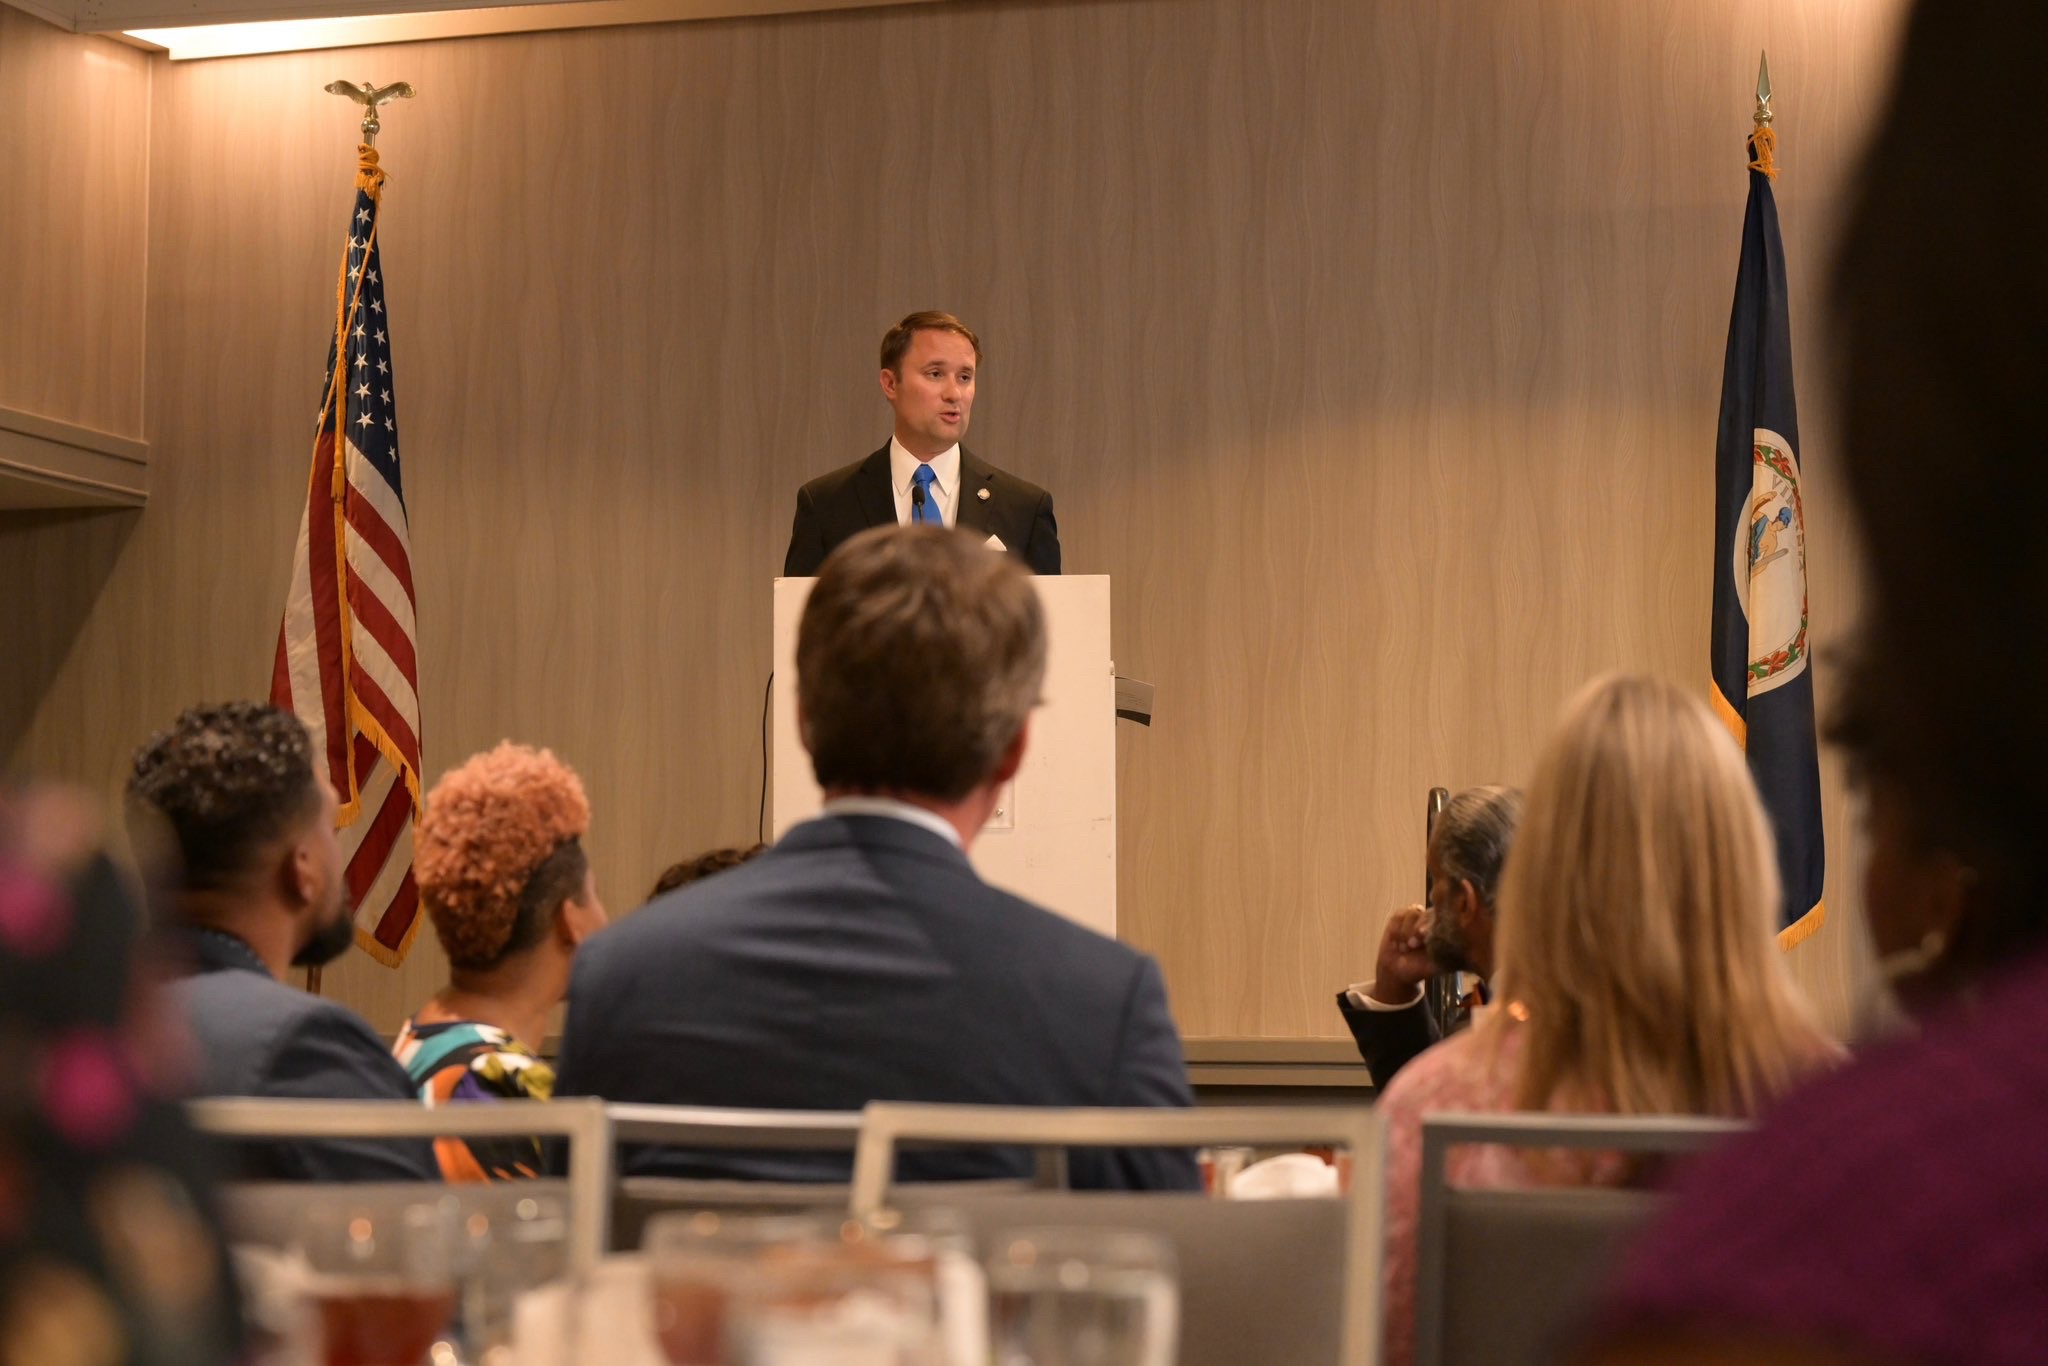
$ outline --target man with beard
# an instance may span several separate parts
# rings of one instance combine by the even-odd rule
[[[1496,889],[1521,808],[1521,792],[1507,787],[1483,786],[1453,796],[1439,815],[1426,853],[1431,906],[1412,905],[1391,915],[1382,934],[1375,977],[1338,993],[1337,1002],[1377,1088],[1384,1089],[1401,1067],[1438,1039],[1437,1026],[1423,1005],[1423,984],[1429,977],[1456,971],[1488,977],[1492,974]]]
[[[297,718],[267,705],[232,703],[189,710],[137,751],[127,787],[135,843],[146,855],[162,855],[174,889],[166,928],[182,942],[185,976],[172,987],[197,1044],[197,1095],[417,1101],[404,1070],[365,1021],[343,1006],[294,989],[283,981],[289,968],[326,964],[351,946],[353,927],[335,824],[336,796],[314,769],[309,736]],[[329,1181],[439,1179],[427,1141],[298,1140],[248,1145],[238,1174],[249,1178]]]

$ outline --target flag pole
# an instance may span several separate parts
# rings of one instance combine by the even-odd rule
[[[378,88],[370,82],[352,83],[338,79],[326,85],[324,91],[348,98],[365,107],[359,130],[361,143],[365,148],[374,149],[377,135],[381,129],[380,107],[394,99],[415,97],[416,91],[410,83],[402,81]],[[314,964],[306,969],[305,988],[310,994],[321,995],[323,982],[323,968]]]

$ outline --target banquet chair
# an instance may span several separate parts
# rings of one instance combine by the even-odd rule
[[[850,1211],[857,1217],[884,1218],[909,1187],[893,1182],[898,1148],[986,1144],[1037,1148],[1333,1145],[1349,1152],[1353,1173],[1343,1196],[1259,1202],[1216,1200],[1188,1193],[1056,1192],[965,1193],[947,1202],[986,1256],[1006,1230],[1049,1226],[1133,1229],[1162,1235],[1175,1249],[1182,1312],[1179,1361],[1185,1366],[1232,1366],[1250,1361],[1286,1361],[1292,1366],[1365,1366],[1377,1352],[1380,1277],[1380,1130],[1368,1107],[1292,1107],[1097,1109],[960,1106],[876,1102],[869,1105],[856,1157]]]
[[[1680,1116],[1584,1116],[1533,1114],[1425,1115],[1421,1127],[1415,1358],[1417,1366],[1548,1361],[1585,1309],[1627,1237],[1659,1207],[1662,1197],[1653,1188],[1567,1187],[1464,1189],[1447,1184],[1446,1161],[1452,1147],[1480,1143],[1526,1148],[1593,1150],[1665,1158],[1698,1153],[1746,1127],[1738,1121]]]
[[[864,1119],[859,1111],[845,1112],[615,1104],[607,1106],[617,1144],[660,1144],[682,1148],[853,1153]],[[639,1248],[648,1220],[670,1210],[709,1210],[725,1213],[778,1213],[802,1211],[845,1211],[851,1194],[847,1182],[762,1181],[661,1176],[621,1176],[613,1202],[611,1233],[614,1250]],[[1024,1190],[1027,1183],[1012,1181],[926,1183],[903,1188],[909,1203],[948,1203],[959,1194]],[[1063,1176],[1063,1164],[1049,1161],[1041,1165],[1041,1183],[1057,1183]]]
[[[612,1127],[600,1100],[567,1099],[544,1103],[518,1101],[429,1107],[414,1102],[208,1098],[186,1102],[194,1127],[221,1139],[333,1139],[526,1137],[568,1142],[567,1180],[431,1186],[456,1200],[465,1212],[496,1216],[512,1208],[520,1198],[559,1194],[568,1200],[566,1251],[568,1269],[580,1273],[594,1267],[606,1250],[612,1176]],[[290,1227],[298,1212],[327,1195],[360,1199],[417,1188],[393,1183],[229,1183],[223,1194],[231,1235],[242,1241],[279,1246],[289,1241]]]

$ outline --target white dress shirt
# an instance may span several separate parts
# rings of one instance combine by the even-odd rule
[[[1397,1004],[1390,1004],[1382,1001],[1371,994],[1377,979],[1369,979],[1365,982],[1351,984],[1346,990],[1347,997],[1352,1007],[1373,1011],[1397,1011],[1413,1009],[1422,1004],[1424,997],[1424,989],[1419,983],[1411,1000]]]
[[[947,527],[956,527],[960,486],[960,446],[956,443],[927,462],[922,462],[909,452],[893,434],[890,445],[891,479],[898,525],[910,524],[913,507],[911,493],[914,476],[920,463],[930,463],[936,479],[928,492],[937,504]]]
[[[871,796],[848,796],[831,799],[824,803],[821,814],[829,816],[879,816],[903,821],[923,828],[944,838],[957,848],[964,848],[959,832],[946,820],[925,808],[890,798]]]

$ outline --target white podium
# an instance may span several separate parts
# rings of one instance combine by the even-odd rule
[[[1110,650],[1110,580],[1106,575],[1034,577],[1048,624],[1048,660],[1041,705],[1032,715],[1030,737],[1022,767],[970,854],[983,879],[1111,937],[1116,933],[1115,741],[1116,681]],[[819,810],[822,798],[796,727],[795,653],[798,624],[814,579],[777,578],[773,586],[772,818],[775,837]]]

